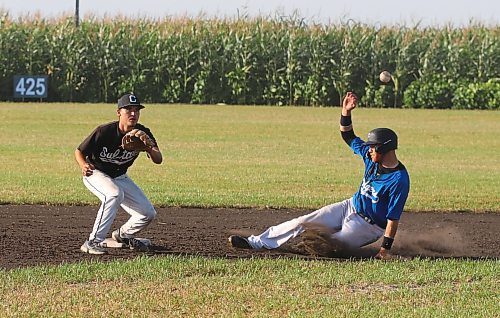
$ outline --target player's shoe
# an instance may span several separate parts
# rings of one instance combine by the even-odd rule
[[[248,240],[241,236],[233,235],[229,237],[228,240],[232,247],[236,248],[245,249],[253,249]]]
[[[113,231],[111,236],[116,242],[121,243],[125,245],[129,248],[133,250],[144,251],[149,251],[149,246],[139,239],[122,237],[120,233],[120,229],[116,229],[118,230]]]
[[[80,248],[81,251],[85,253],[96,255],[102,255],[107,253],[107,252],[102,244],[92,241],[87,240],[84,243]]]

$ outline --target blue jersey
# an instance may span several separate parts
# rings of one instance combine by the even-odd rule
[[[394,220],[399,220],[408,196],[410,183],[408,172],[400,162],[399,169],[392,169],[387,173],[380,173],[379,164],[372,162],[368,155],[369,145],[363,145],[363,141],[358,137],[351,141],[350,146],[356,154],[363,158],[365,165],[365,170],[363,179],[359,189],[353,196],[353,201],[356,211],[357,211],[371,218],[379,227],[386,228],[387,224],[387,219]]]

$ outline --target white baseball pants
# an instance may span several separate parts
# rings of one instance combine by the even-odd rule
[[[309,214],[293,219],[269,228],[260,235],[248,237],[248,241],[253,248],[258,249],[264,248],[269,249],[277,248],[289,240],[298,236],[305,231],[303,224],[318,224],[327,229],[332,231],[331,237],[333,241],[340,243],[344,248],[358,248],[376,241],[384,234],[385,230],[377,225],[369,223],[357,214],[350,198],[344,201],[326,206]]]
[[[105,239],[111,227],[120,206],[130,215],[129,219],[120,229],[122,237],[132,237],[153,221],[156,215],[156,211],[141,189],[125,174],[115,178],[112,178],[106,174],[96,169],[91,176],[83,177],[83,182],[88,189],[102,201],[91,233],[89,237],[89,241],[101,242]]]

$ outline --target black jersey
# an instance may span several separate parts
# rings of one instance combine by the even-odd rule
[[[95,166],[95,168],[105,173],[113,178],[117,177],[126,173],[128,168],[130,167],[138,156],[140,152],[134,151],[130,152],[121,148],[122,139],[124,134],[119,131],[118,121],[114,121],[97,127],[77,148],[85,155],[87,161]],[[142,130],[153,140],[156,146],[156,141],[150,130],[141,124],[137,124],[134,128]]]

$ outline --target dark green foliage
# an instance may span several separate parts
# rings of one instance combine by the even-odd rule
[[[391,107],[395,107],[395,99],[394,86],[392,85],[381,85],[377,87],[372,86],[368,85],[365,90],[365,94],[362,99],[361,104],[368,107],[385,107],[383,108]],[[397,106],[401,105],[396,105]]]
[[[453,108],[460,109],[500,109],[500,80],[491,80],[485,83],[473,83],[466,85],[460,86],[455,90],[452,102],[453,104]]]
[[[442,76],[434,76],[429,78],[421,79],[415,81],[409,85],[405,92],[404,103],[406,107],[419,108],[450,108],[452,104],[453,92],[458,85],[446,79]]]

